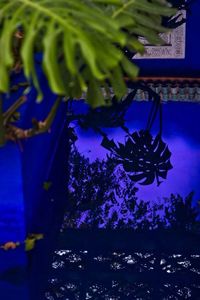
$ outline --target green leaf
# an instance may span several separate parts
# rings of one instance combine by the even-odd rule
[[[153,18],[147,15],[139,13],[136,12],[138,11],[134,11],[131,13],[129,13],[129,18],[131,14],[133,18],[134,18],[137,23],[138,24],[142,24],[140,25],[147,27],[145,28],[150,28],[158,32],[166,32],[170,30],[162,26],[161,25],[159,22],[158,24],[156,18]]]
[[[0,92],[5,93],[7,93],[9,89],[9,82],[10,84],[9,74],[7,69],[4,63],[3,64],[3,59],[1,59],[2,56],[0,55],[0,62],[1,60],[0,67]],[[1,48],[1,44],[0,42],[0,46]]]
[[[65,61],[68,68],[72,75],[74,75],[76,74],[78,70],[77,71],[76,57],[75,59],[76,51],[76,42],[77,44],[75,37],[74,39],[74,35],[67,30],[66,31],[65,29],[63,42],[64,46],[64,51]]]
[[[126,94],[127,90],[127,88],[124,82],[123,75],[123,74],[120,68],[118,67],[113,70],[113,75],[110,80],[115,94],[118,99],[120,99]]]
[[[43,42],[44,42],[44,49],[43,66],[49,82],[51,88],[56,94],[61,95],[65,95],[66,89],[64,86],[63,78],[61,77],[61,73],[59,69],[58,56],[58,35],[60,34],[60,30],[55,30],[55,26],[53,22],[48,26],[48,27],[46,35]]]
[[[103,96],[102,91],[99,84],[93,79],[91,79],[90,82],[89,87],[88,85],[87,99],[89,103],[92,107],[96,107],[100,105],[105,105],[104,97]]]
[[[25,36],[23,46],[22,44],[21,55],[22,59],[24,68],[24,72],[26,76],[29,81],[33,81],[33,83],[36,88],[38,93],[37,97],[37,101],[40,102],[43,98],[43,96],[41,90],[36,73],[35,67],[34,56],[34,50],[37,33],[36,26],[38,22],[38,18],[39,16],[37,12],[33,17],[32,20],[31,24],[25,28]]]
[[[96,78],[100,80],[103,80],[105,76],[100,70],[97,64],[98,58],[97,54],[96,56],[96,51],[94,45],[87,34],[86,34],[82,31],[80,31],[79,34],[77,41],[77,43],[79,43],[82,53],[83,56],[86,62],[90,68],[92,73],[95,77]]]
[[[123,29],[123,27],[126,28],[132,26],[134,26],[136,24],[135,19],[132,15],[124,14],[120,14],[116,19],[116,20],[120,25]]]
[[[133,34],[133,33],[138,35],[141,36],[145,37],[149,42],[155,45],[161,45],[165,43],[164,40],[161,39],[157,33],[155,33],[155,31],[149,28],[147,28],[143,26],[138,26],[136,27],[131,30],[131,34]]]
[[[132,36],[131,35],[129,41],[128,39],[127,47],[135,51],[140,53],[144,53],[144,49],[145,50],[144,46],[140,41],[139,43],[138,39]]]
[[[8,68],[10,68],[13,66],[14,62],[14,60],[12,48],[12,42],[14,29],[13,31],[11,27],[10,28],[11,24],[7,22],[5,21],[5,29],[3,32],[1,39],[3,47],[2,46],[1,52],[2,52],[1,56],[3,57],[5,66]],[[7,23],[7,26],[6,24]]]
[[[108,5],[108,4],[111,5],[121,6],[123,3],[123,1],[121,0],[93,0],[94,3]]]
[[[169,4],[167,6],[166,4],[164,5],[157,3],[150,2],[146,0],[144,0],[136,1],[132,0],[133,4],[132,6],[134,9],[138,9],[145,12],[149,14],[159,15],[166,16],[171,16],[174,14],[176,14],[177,10],[170,7]]]
[[[162,40],[158,37],[158,32],[163,32],[167,30],[161,26],[162,16],[171,16],[177,11],[169,7],[168,2],[160,0],[75,0],[0,0],[0,92],[9,92],[9,84],[10,72],[15,59],[13,51],[13,34],[20,27],[24,32],[24,39],[22,39],[21,57],[23,62],[24,72],[26,77],[38,91],[38,100],[42,101],[42,96],[39,79],[35,69],[34,57],[37,50],[44,52],[42,64],[52,92],[67,97],[77,97],[88,90],[88,99],[93,106],[104,104],[101,88],[105,81],[109,83],[119,99],[126,90],[124,77],[130,76],[135,77],[138,72],[137,67],[124,59],[123,49],[127,48],[142,52],[144,48],[137,39],[138,35],[143,36],[154,44],[161,44]]]
[[[139,69],[136,65],[131,62],[124,56],[122,62],[122,66],[125,72],[130,78],[134,78],[138,76],[139,70]]]

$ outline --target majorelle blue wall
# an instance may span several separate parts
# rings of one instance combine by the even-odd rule
[[[44,181],[48,179],[48,175],[50,171],[57,144],[59,140],[59,136],[62,131],[63,125],[63,121],[66,115],[65,108],[66,107],[65,103],[61,103],[58,113],[52,126],[51,127],[51,133],[42,134],[26,140],[21,141],[21,143],[8,142],[3,148],[0,148],[0,168],[2,175],[0,193],[0,205],[5,205],[7,208],[10,203],[20,209],[20,202],[24,210],[24,205],[26,210],[25,214],[26,220],[32,219],[34,210],[32,206],[32,202],[36,206],[37,199],[40,199],[40,195],[44,191],[43,186]],[[33,127],[32,118],[36,118],[39,122],[45,120],[50,110],[52,105],[56,99],[56,95],[52,94],[49,89],[46,81],[43,75],[40,71],[40,66],[37,67],[44,94],[44,98],[41,104],[36,103],[36,92],[33,88],[27,96],[27,103],[20,108],[20,121],[15,125],[26,129]],[[12,95],[12,97],[8,99],[4,98],[4,111],[8,108],[10,104],[17,99],[22,89]],[[11,229],[11,234],[4,234],[9,240],[18,238],[19,239],[23,237],[20,235],[14,235]],[[16,84],[19,80],[23,81],[23,75],[18,75],[17,78],[12,78],[12,84]],[[0,242],[4,240],[0,234]],[[31,228],[27,228],[28,232],[30,232]]]
[[[0,149],[0,161],[1,179],[0,198],[1,212],[5,209],[5,204],[7,207],[11,204],[23,216],[23,206],[24,196],[22,192],[22,183],[24,188],[25,198],[39,199],[39,192],[36,187],[43,181],[47,177],[52,160],[53,134],[49,135],[48,134],[25,141],[23,145],[24,149],[23,153],[19,153],[19,147],[15,144],[10,143],[4,148]],[[200,50],[199,33],[200,5],[200,1],[195,1],[193,5],[191,14],[188,14],[186,27],[187,31],[186,38],[186,59],[167,59],[159,60],[155,59],[147,60],[136,60],[137,64],[141,67],[141,75],[156,75],[185,76],[199,76],[200,66],[200,61],[199,56]],[[44,119],[48,112],[51,105],[55,99],[55,95],[52,95],[48,90],[46,81],[42,77],[43,87],[45,94],[45,100],[41,105],[35,104],[35,91],[32,91],[29,96],[29,105],[22,107],[22,125],[26,128],[30,127],[32,117],[36,117],[40,120]],[[5,240],[5,235],[9,239],[22,237],[24,232],[24,228],[11,230],[11,225],[8,225],[7,233],[0,231],[0,242]],[[30,205],[31,201],[25,200],[27,206],[26,215],[28,219],[32,218],[32,209]],[[1,225],[4,216],[5,221],[5,215],[1,213]],[[5,106],[8,106],[10,101],[5,101]],[[61,109],[62,119],[64,113]],[[47,165],[47,170],[43,167]],[[19,78],[14,80],[20,81]],[[22,223],[19,225],[23,227]]]
[[[25,231],[30,233],[34,230],[40,231],[42,227],[42,219],[43,215],[37,215],[38,208],[40,208],[44,192],[42,188],[43,181],[48,180],[48,175],[51,171],[51,167],[57,144],[54,142],[59,139],[65,117],[65,109],[61,107],[52,129],[52,134],[45,134],[23,142],[23,153],[15,143],[8,143],[5,147],[0,149],[0,244],[11,240],[16,241],[23,241],[25,237]],[[200,4],[197,0],[193,7],[191,16],[188,16],[187,33],[186,59],[174,60],[141,60],[137,62],[141,69],[141,75],[158,75],[197,76],[200,69],[200,63],[199,54],[200,50],[199,35]],[[35,104],[35,91],[31,91],[28,104],[23,107],[21,111],[21,125],[25,128],[30,128],[32,117],[36,117],[39,121],[45,118],[56,96],[51,94],[43,77],[41,77],[42,84],[45,95],[45,100],[41,105]],[[0,275],[7,268],[25,264],[25,259],[24,252],[20,250],[22,252],[16,252],[16,257],[10,255],[5,257],[5,253],[0,252]],[[0,280],[0,288],[2,295],[4,286],[5,295],[9,291],[10,283],[3,284]],[[7,300],[13,299],[13,293],[1,299]],[[24,290],[17,298],[23,300]],[[5,106],[9,106],[9,101],[4,101]],[[28,221],[25,229],[25,220]]]
[[[9,143],[5,148],[0,148],[0,172],[1,176],[0,195],[0,201],[1,205],[0,214],[0,241],[5,242],[9,240],[20,240],[24,238],[25,231],[24,230],[24,203],[23,190],[22,173],[20,155],[18,147],[13,143]]]
[[[200,0],[194,0],[191,7],[191,12],[187,12],[186,36],[186,46],[185,59],[154,59],[134,60],[139,67],[140,65],[140,76],[176,76],[185,77],[183,76],[200,77],[200,60],[199,56],[200,50],[200,43],[199,39],[200,35],[200,27],[199,23],[200,17]]]
[[[62,102],[54,123],[51,129],[51,134],[47,133],[33,138],[29,140],[22,141],[21,146],[13,142],[8,142],[5,146],[0,148],[0,245],[10,241],[23,243],[28,233],[33,233],[42,232],[45,222],[49,215],[48,206],[46,210],[46,215],[42,217],[38,212],[43,207],[42,202],[45,192],[43,188],[44,181],[48,179],[48,174],[50,173],[60,134],[62,131],[66,114],[65,109],[66,105]],[[27,259],[24,249],[24,243],[19,249],[7,251],[0,249],[0,298],[4,300],[10,300],[16,298],[22,300],[29,299],[27,295],[27,280],[24,281]],[[40,121],[44,120],[48,114],[52,105],[57,97],[50,92],[45,79],[40,71],[39,65],[38,70],[42,84],[44,95],[44,101],[40,104],[36,104],[36,92],[33,88],[28,95],[27,102],[20,110],[20,122],[16,125],[25,129],[31,128],[32,124],[31,120],[33,117]],[[4,98],[3,105],[4,112],[19,96],[22,90],[12,94],[11,98]],[[22,74],[12,79],[12,85],[23,80],[23,75]],[[21,278],[16,284],[16,278]]]

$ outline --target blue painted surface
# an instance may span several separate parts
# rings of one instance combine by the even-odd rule
[[[1,176],[0,181],[0,244],[9,240],[23,240],[25,236],[25,231],[39,231],[43,229],[48,216],[48,208],[45,215],[44,205],[40,205],[44,194],[42,187],[43,182],[47,179],[50,172],[55,152],[55,140],[59,137],[65,115],[65,110],[61,108],[56,120],[55,127],[51,135],[47,134],[42,136],[36,137],[31,140],[24,143],[24,152],[20,153],[18,147],[14,144],[9,144],[4,148],[0,148],[0,172]],[[186,59],[180,60],[152,60],[136,61],[141,68],[141,75],[154,75],[199,76],[200,67],[199,52],[200,54],[199,31],[200,4],[197,0],[193,7],[192,15],[188,16],[187,33]],[[44,118],[48,112],[50,106],[55,99],[55,95],[52,95],[47,87],[46,81],[42,77],[43,87],[46,99],[40,106],[34,102],[35,96],[35,91],[31,92],[28,105],[22,108],[22,125],[27,128],[31,125],[31,117],[36,116],[39,120]],[[14,265],[14,262],[21,265],[25,265],[26,259],[22,249],[11,259],[0,254],[0,272],[9,266],[6,261]],[[16,287],[11,288],[10,283],[4,283],[0,282],[0,291],[4,290],[4,296],[10,290],[10,295],[5,296],[10,300],[17,291]],[[19,287],[21,297],[16,298],[22,300],[26,293],[24,288]],[[27,228],[25,230],[24,215],[24,206],[26,210],[25,216]],[[8,107],[9,101],[4,103]],[[3,300],[8,300],[4,297]]]
[[[21,162],[23,178],[23,184],[26,213],[26,220],[27,232],[30,233],[41,232],[44,228],[44,219],[47,216],[41,215],[40,207],[43,207],[43,200],[46,195],[43,185],[45,181],[48,181],[49,174],[51,170],[57,146],[63,126],[66,115],[66,103],[61,103],[55,119],[51,128],[51,132],[36,136],[23,142],[23,151],[21,154]],[[39,120],[44,120],[50,111],[52,105],[56,99],[55,95],[52,94],[48,88],[46,81],[43,78],[44,100],[40,105],[35,102],[35,92],[30,93],[29,100],[30,101],[23,119],[24,123],[22,125],[25,127],[31,126],[31,121],[33,117]]]
[[[125,197],[128,186],[119,170],[124,170],[121,163],[114,169],[112,181],[108,176],[108,181],[111,187],[103,188],[105,183],[100,183],[105,175],[105,165],[102,160],[107,161],[107,156],[112,155],[110,151],[102,146],[103,136],[95,129],[100,125],[93,120],[93,128],[87,128],[83,122],[81,127],[76,120],[71,123],[71,127],[74,127],[75,133],[78,138],[75,144],[75,148],[82,157],[80,169],[76,168],[77,160],[70,159],[70,164],[72,171],[70,176],[69,191],[72,201],[80,202],[79,197],[86,203],[85,209],[84,206],[79,210],[79,205],[77,205],[75,210],[69,208],[70,213],[66,217],[64,224],[77,229],[81,225],[89,227],[90,221],[95,228],[105,228],[112,219],[112,213],[115,212],[119,223],[116,221],[115,225],[122,226],[119,221],[130,219],[135,217],[131,209],[126,207],[126,201],[123,199],[129,199],[130,195]],[[142,200],[146,202],[150,201],[151,206],[157,203],[164,205],[159,213],[160,217],[165,215],[165,205],[171,204],[170,199],[171,194],[179,195],[184,199],[191,193],[193,193],[192,204],[196,206],[200,198],[200,189],[199,185],[200,171],[200,128],[198,124],[200,112],[200,105],[196,103],[178,102],[173,101],[163,105],[162,109],[163,113],[163,123],[162,140],[167,144],[171,154],[170,160],[173,168],[167,172],[167,179],[161,178],[162,183],[158,186],[156,180],[151,184],[142,185],[137,182],[130,183],[138,189],[135,196],[138,201]],[[134,101],[129,108],[125,116],[125,125],[131,134],[145,129],[146,127],[148,116],[152,106],[152,102],[140,102]],[[110,141],[114,141],[117,146],[119,142],[124,145],[127,138],[127,132],[120,127],[114,128],[107,128],[102,126],[100,131],[105,133]],[[99,219],[93,225],[92,216],[93,208],[92,203],[94,202],[100,201],[98,215]],[[159,116],[158,114],[151,131],[154,139],[159,132]],[[121,192],[115,192],[111,181],[123,188]],[[72,148],[71,157],[74,157],[74,148]],[[100,163],[92,167],[91,164],[96,162]],[[80,172],[85,172],[83,178]],[[103,116],[96,118],[103,120]],[[96,181],[92,179],[96,174]],[[74,115],[76,115],[76,109],[74,109]],[[123,155],[119,158],[123,161]],[[89,183],[91,179],[91,190]],[[86,111],[85,106],[82,111]],[[86,163],[88,159],[90,164]],[[98,199],[101,194],[101,200]]]
[[[33,207],[37,208],[43,192],[41,186],[51,168],[54,149],[53,150],[54,140],[59,134],[59,123],[56,123],[55,130],[51,136],[47,134],[39,137],[34,138],[25,142],[23,146],[24,150],[20,158],[19,150],[16,145],[12,144],[8,145],[4,148],[0,149],[0,172],[5,175],[1,179],[0,199],[1,203],[1,212],[11,205],[13,209],[17,211],[16,216],[22,216],[24,207],[23,201],[25,196],[26,212],[26,219],[29,220],[29,230],[33,229],[35,225],[30,223],[38,219],[34,217]],[[186,58],[178,60],[139,60],[137,62],[141,68],[141,74],[150,75],[189,75],[194,76],[199,75],[200,65],[199,53],[200,51],[200,43],[198,42],[199,30],[200,4],[197,0],[193,5],[192,10],[192,14],[188,15],[187,28]],[[22,125],[27,128],[31,125],[31,118],[36,116],[39,120],[44,119],[48,112],[50,106],[55,99],[55,95],[52,95],[47,87],[46,81],[43,77],[40,70],[38,69],[41,79],[43,89],[45,92],[45,100],[40,106],[34,102],[35,96],[35,91],[31,91],[29,98],[29,105],[22,107]],[[23,223],[20,228],[20,230],[16,229],[14,231],[8,228],[8,232],[2,231],[1,236],[5,241],[5,236],[13,238],[18,236],[22,237],[24,233]],[[61,108],[60,114],[57,118],[57,122],[61,122],[64,113]],[[10,101],[4,101],[5,107],[9,105]],[[18,77],[13,79],[16,82],[22,78]],[[24,197],[22,191],[22,183],[24,190]],[[16,218],[16,223],[19,223]],[[6,223],[4,218],[4,223]]]
[[[0,148],[0,172],[1,176],[0,181],[0,245],[9,241],[24,241],[25,237],[24,199],[23,194],[23,182],[21,164],[21,154],[18,147],[13,143],[8,143],[4,148]],[[20,278],[22,273],[18,272],[18,268],[25,270],[26,268],[26,255],[24,251],[24,247],[23,246],[16,250],[5,251],[0,248],[0,294],[2,300],[11,300],[15,299],[26,300],[28,299],[28,292],[26,283],[23,278]],[[12,282],[18,279],[18,283]]]
[[[23,247],[19,247],[19,248],[14,250],[8,251],[4,251],[0,252],[0,299],[5,300],[11,300],[15,299],[24,300],[29,300],[28,290],[26,264],[26,258]]]
[[[14,241],[19,240],[23,240],[25,235],[24,212],[23,184],[21,165],[21,155],[19,149],[17,145],[12,143],[10,143],[5,146],[6,147],[0,148],[0,172],[1,176],[0,181],[0,243],[12,240]]]
[[[44,181],[48,179],[59,139],[60,133],[62,132],[63,124],[66,114],[66,104],[62,103],[59,109],[54,123],[51,129],[51,133],[47,133],[33,138],[22,141],[21,151],[15,143],[8,143],[5,147],[0,149],[0,172],[1,176],[0,183],[0,244],[10,241],[24,241],[28,233],[43,233],[49,229],[46,227],[50,217],[49,212],[52,208],[45,201],[46,194],[43,188]],[[28,95],[27,103],[20,108],[21,117],[17,126],[27,129],[32,127],[32,119],[33,117],[42,122],[47,116],[53,103],[56,99],[56,95],[52,94],[49,89],[47,83],[38,66],[38,72],[44,94],[44,101],[40,104],[36,103],[36,92],[33,88]],[[19,251],[16,251],[16,255],[10,250],[7,254],[7,259],[4,259],[5,253],[0,248],[0,289],[1,293],[7,294],[8,300],[13,299],[13,296],[18,289],[19,293],[19,300],[25,299],[27,284],[23,281],[17,287],[8,280],[3,278],[5,285],[1,281],[1,274],[6,270],[12,273],[13,268],[26,268],[26,254],[23,247]],[[4,111],[14,101],[19,97],[20,91],[9,98],[4,100]],[[21,74],[11,80],[15,83],[23,79],[23,75]],[[20,276],[20,270],[15,273],[16,277]],[[11,283],[12,288],[7,289]]]

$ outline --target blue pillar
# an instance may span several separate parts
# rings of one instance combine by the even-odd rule
[[[21,165],[21,156],[20,151],[17,145],[13,143],[9,143],[4,147],[0,149],[0,246],[10,241],[17,242],[17,241],[22,242],[25,240],[25,230],[24,207],[23,184]],[[8,250],[0,249],[0,291],[1,299],[6,300],[11,300],[15,299],[28,300],[26,270],[26,256],[23,244],[22,246],[14,250]]]

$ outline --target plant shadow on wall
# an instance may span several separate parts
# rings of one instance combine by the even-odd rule
[[[132,229],[142,231],[148,230],[169,229],[181,231],[200,231],[198,217],[200,212],[198,204],[195,207],[192,205],[193,195],[192,191],[185,199],[179,195],[171,194],[168,198],[164,198],[162,202],[157,202],[143,201],[137,197],[138,188],[133,183],[126,171],[119,167],[116,168],[114,159],[109,156],[104,160],[97,159],[93,162],[91,162],[79,152],[75,146],[73,146],[70,158],[70,172],[68,202],[68,206],[63,225],[62,230],[69,228],[88,228],[121,229]]]
[[[95,109],[90,109],[86,115],[77,115],[71,112],[68,117],[69,121],[77,120],[80,127],[86,130],[91,128],[103,137],[101,144],[102,147],[109,151],[115,165],[122,165],[124,170],[126,171],[133,182],[138,182],[143,185],[147,185],[152,184],[156,179],[158,187],[162,182],[159,178],[166,179],[167,177],[167,173],[172,167],[170,160],[171,154],[167,145],[162,139],[162,105],[160,96],[157,94],[150,88],[145,85],[137,83],[128,83],[132,90],[125,99],[123,99],[118,103],[114,95],[112,102],[112,106],[108,107],[103,107]],[[152,106],[147,123],[146,128],[137,132],[130,133],[129,129],[125,125],[125,115],[139,89],[140,89],[148,93],[150,102],[152,100]],[[120,127],[125,133],[125,143],[115,143],[113,139],[110,140],[102,128],[114,128]],[[159,128],[158,133],[155,138],[151,134],[151,130],[158,113],[159,115]]]
[[[63,225],[62,230],[66,228],[85,228],[126,229],[131,228],[135,230],[141,230],[172,229],[184,231],[199,231],[199,226],[198,216],[200,211],[198,205],[193,206],[193,191],[185,198],[178,194],[171,194],[168,198],[164,198],[159,202],[145,201],[137,197],[137,193],[143,185],[150,185],[155,182],[159,188],[163,181],[167,179],[167,175],[172,167],[170,160],[171,153],[167,145],[162,139],[162,104],[159,96],[150,89],[142,85],[132,83],[133,90],[121,101],[117,103],[113,97],[113,106],[94,109],[89,108],[87,114],[75,114],[72,103],[69,103],[68,118],[69,116],[69,138],[71,145],[71,151],[69,163],[70,177],[69,175],[68,206]],[[133,100],[138,88],[145,90],[149,93],[149,99],[152,100],[152,107],[147,121],[147,125],[145,129],[130,133],[128,128],[125,125],[125,115]],[[97,159],[92,162],[81,151],[76,145],[78,137],[73,126],[75,122],[81,129],[86,131],[91,129],[102,138],[100,146],[107,150],[108,154],[103,160]],[[118,143],[111,139],[110,140],[105,128],[114,128],[121,128],[125,133],[125,143]],[[159,129],[156,136],[152,136],[151,129],[156,118],[159,117]]]

